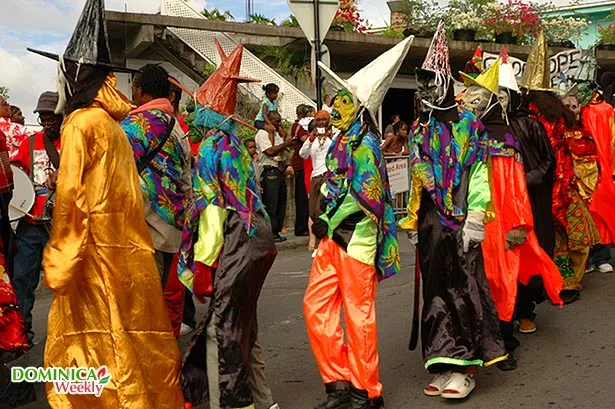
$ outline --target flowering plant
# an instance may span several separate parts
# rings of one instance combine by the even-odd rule
[[[581,39],[585,30],[589,24],[586,19],[577,17],[565,17],[559,16],[557,17],[552,17],[544,19],[543,24],[543,28],[547,41],[555,43],[559,43],[566,42],[568,39],[578,43]]]
[[[367,26],[366,21],[360,14],[355,0],[341,0],[332,24],[335,26],[340,26],[344,28],[344,31],[353,32],[366,33],[369,27]]]
[[[483,23],[483,19],[479,17],[479,16],[472,12],[462,12],[450,15],[450,22],[449,27],[455,30],[478,30],[482,27]]]
[[[479,31],[483,25],[483,19],[481,16],[483,7],[490,3],[494,3],[496,0],[450,0],[446,8],[445,17],[446,25],[454,31],[457,30],[470,30]]]
[[[516,37],[521,38],[525,36],[537,37],[542,25],[542,20],[535,10],[531,3],[526,3],[522,0],[508,0],[507,3],[493,3],[487,4],[484,8],[484,12],[486,16],[484,23],[486,28],[495,31],[496,35],[506,32],[512,32]]]
[[[598,30],[600,37],[600,43],[603,44],[615,45],[615,23],[611,23],[605,27],[600,24]],[[610,14],[611,18],[615,19],[615,9],[613,9]]]

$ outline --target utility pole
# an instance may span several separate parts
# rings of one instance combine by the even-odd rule
[[[314,77],[316,89],[316,100],[318,109],[322,106],[323,99],[322,92],[323,76],[322,78],[319,63],[323,55],[323,41],[335,16],[339,6],[339,0],[287,0],[291,9],[306,37],[313,48],[314,54]]]
[[[323,101],[322,100],[322,78],[319,65],[318,63],[321,58],[321,49],[320,26],[320,9],[319,0],[314,0],[314,28],[315,38],[314,42],[316,63],[315,66],[315,76],[316,96],[317,108],[321,109]]]

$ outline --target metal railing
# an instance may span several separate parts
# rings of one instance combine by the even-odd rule
[[[262,83],[245,83],[239,85],[258,101],[262,100],[264,93],[261,87],[268,83],[276,83],[280,89],[280,115],[291,123],[296,119],[296,107],[301,104],[315,106],[314,102],[291,83],[284,77],[271,68],[248,50],[244,48],[240,75],[260,79]],[[226,53],[230,53],[238,43],[230,34],[224,33],[190,29],[168,27],[167,29],[205,60],[217,67],[220,62],[219,56],[214,43],[214,38],[218,39]],[[162,0],[161,15],[195,18],[206,18],[183,0]]]

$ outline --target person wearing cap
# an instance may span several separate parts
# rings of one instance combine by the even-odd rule
[[[61,146],[60,132],[63,120],[63,116],[54,113],[59,100],[57,92],[46,91],[41,94],[34,113],[38,114],[38,121],[43,129],[23,141],[13,160],[14,164],[22,169],[29,175],[34,186],[36,196],[33,208],[29,210],[29,214],[19,221],[16,231],[16,253],[14,261],[13,283],[25,320],[31,344],[35,336],[32,330],[32,311],[35,299],[35,291],[39,283],[43,258],[43,251],[49,239],[49,218],[45,216],[48,197],[55,191]]]
[[[332,141],[317,130],[303,151],[315,149],[326,143],[332,144],[324,158],[326,170],[322,189],[321,214],[314,218],[312,229],[319,242],[303,301],[303,310],[309,339],[328,398],[315,408],[322,409],[384,409],[383,386],[380,381],[375,299],[378,282],[396,275],[400,268],[400,254],[387,172],[374,119],[393,80],[413,41],[413,37],[409,37],[378,57],[347,80],[342,79],[327,67],[319,63],[322,70],[329,76],[330,84],[338,89],[330,116],[332,125],[341,131]],[[345,330],[340,322],[343,307]],[[322,113],[317,117],[325,119],[328,115]]]
[[[160,276],[156,264],[152,239],[144,218],[143,196],[132,149],[119,123],[132,110],[129,100],[115,88],[117,80],[113,72],[123,70],[111,65],[103,0],[87,0],[78,23],[63,55],[57,56],[42,52],[37,53],[59,60],[58,81],[59,102],[54,111],[65,116],[61,137],[63,150],[58,176],[51,237],[44,253],[45,283],[55,294],[49,311],[44,363],[46,368],[94,367],[107,382],[100,394],[60,394],[51,382],[46,385],[48,404],[54,409],[83,408],[114,409],[181,409],[184,405],[180,384],[180,353],[164,303]]]
[[[26,129],[22,124],[18,123],[13,120],[13,113],[11,109],[11,106],[3,96],[0,96],[0,130],[5,135],[6,143],[11,161],[16,156],[20,146],[23,141],[28,139],[29,135]]]
[[[400,228],[409,231],[410,244],[416,246],[418,267],[421,271],[423,302],[421,329],[422,351],[425,369],[434,376],[424,389],[425,395],[449,399],[462,399],[468,396],[476,386],[474,375],[480,366],[487,366],[507,359],[494,302],[491,296],[483,265],[483,257],[480,245],[485,235],[485,215],[491,198],[487,164],[487,135],[482,124],[475,115],[464,109],[459,110],[455,99],[444,24],[440,22],[422,67],[417,70],[418,91],[420,99],[420,116],[411,127],[410,152],[412,188],[407,217],[399,221]]]

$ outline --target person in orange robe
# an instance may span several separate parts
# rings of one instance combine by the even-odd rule
[[[615,167],[615,112],[612,106],[603,100],[598,92],[594,93],[588,104],[581,109],[580,118],[584,128],[590,133],[595,143],[598,156],[600,175],[597,186],[591,198],[590,211],[601,237],[601,243],[594,246],[590,252],[589,271],[595,268],[599,271],[607,273],[613,272],[610,250],[615,241],[615,183],[612,177]]]
[[[468,87],[464,95],[463,106],[472,108],[483,124],[488,134],[491,204],[487,217],[490,221],[485,224],[485,239],[482,245],[486,273],[500,321],[501,329],[509,359],[498,363],[499,369],[510,370],[517,368],[513,353],[520,343],[513,335],[513,320],[517,301],[518,283],[527,286],[534,275],[541,275],[547,293],[554,303],[562,304],[558,294],[562,287],[562,279],[558,269],[546,252],[540,246],[535,232],[531,207],[526,182],[526,177],[517,140],[506,119],[505,110],[508,105],[505,93],[499,93],[499,60],[475,79],[462,74]]]

